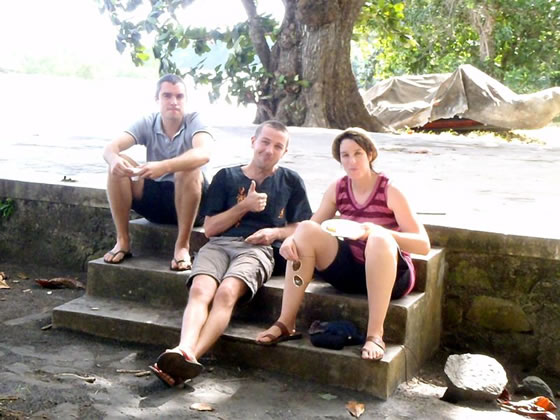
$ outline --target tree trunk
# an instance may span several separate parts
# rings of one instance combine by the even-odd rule
[[[271,118],[277,119],[289,125],[304,126],[313,126],[344,129],[351,126],[359,126],[369,131],[385,131],[383,125],[368,113],[358,89],[351,67],[350,56],[351,38],[354,24],[365,0],[284,0],[285,13],[278,37],[268,57],[263,56],[268,62],[267,70],[272,76],[266,80],[261,88],[263,95],[257,99],[257,114],[254,122],[259,123]],[[259,31],[251,31],[252,42],[262,44],[254,35]],[[249,0],[243,0],[245,5]],[[246,6],[248,13],[251,9]]]

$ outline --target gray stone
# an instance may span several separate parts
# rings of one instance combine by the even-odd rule
[[[551,389],[546,382],[545,382],[540,378],[536,376],[529,376],[524,378],[517,388],[515,393],[528,397],[545,396],[553,401],[555,400],[554,395]]]
[[[503,391],[508,381],[506,373],[502,365],[493,358],[484,355],[474,354],[465,354],[461,355],[453,355],[449,356],[446,362],[444,370],[448,387],[442,399],[449,402],[455,402],[467,400],[480,400],[491,401],[496,399]]]

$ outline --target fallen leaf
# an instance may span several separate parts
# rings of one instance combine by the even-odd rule
[[[0,272],[0,280],[5,279],[9,278],[8,277],[7,273],[6,275],[5,272]]]
[[[349,401],[346,405],[346,407],[350,414],[355,417],[358,418],[365,412],[365,405],[362,403],[358,403],[357,401],[351,400],[353,401]]]
[[[320,398],[324,399],[325,400],[332,400],[338,398],[337,396],[332,394],[326,393],[324,394],[319,394]]]
[[[206,403],[193,403],[189,408],[193,410],[200,411],[214,411],[214,408],[210,405]]]
[[[16,275],[19,279],[24,280],[29,279],[29,278],[25,273],[19,272],[21,273],[17,273]]]
[[[0,276],[0,289],[10,289],[10,287],[2,276]],[[0,274],[4,274],[2,273],[0,273]]]
[[[81,289],[85,289],[85,286],[79,281],[75,278],[65,277],[58,277],[50,279],[36,279],[36,283],[43,287],[48,288],[62,288]]]

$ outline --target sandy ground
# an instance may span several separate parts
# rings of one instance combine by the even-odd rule
[[[500,411],[494,403],[465,403],[454,405],[439,400],[445,389],[442,371],[447,354],[442,351],[415,377],[402,385],[387,402],[366,395],[324,385],[320,385],[263,371],[223,365],[211,358],[203,359],[207,371],[181,389],[169,389],[153,376],[146,373],[148,365],[152,363],[162,349],[148,346],[105,340],[61,330],[49,329],[52,308],[81,295],[85,291],[68,289],[47,290],[36,284],[35,279],[74,275],[85,284],[86,273],[72,273],[45,267],[23,267],[0,263],[0,272],[7,273],[9,289],[0,289],[0,312],[2,319],[2,339],[0,345],[0,419],[81,419],[182,418],[205,419],[352,419],[345,406],[351,399],[365,404],[365,412],[360,419],[517,419],[517,415]],[[189,407],[195,403],[207,403],[214,409],[209,412],[199,412]]]

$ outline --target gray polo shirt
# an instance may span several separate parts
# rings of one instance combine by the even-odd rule
[[[199,132],[206,132],[211,135],[209,127],[204,123],[197,112],[185,114],[182,126],[172,140],[165,134],[162,127],[161,114],[157,112],[146,116],[134,123],[126,132],[134,137],[136,144],[144,145],[147,150],[146,161],[159,161],[173,158],[193,148],[192,141],[194,135]],[[174,177],[172,173],[167,173],[155,181],[173,181]],[[204,175],[207,178],[208,163],[201,168]]]

